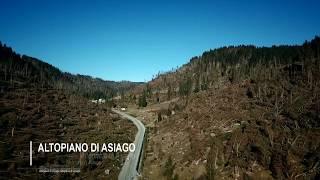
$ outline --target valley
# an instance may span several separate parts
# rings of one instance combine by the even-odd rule
[[[58,69],[40,60],[16,53],[6,46],[1,46],[0,57],[1,91],[0,95],[1,151],[1,177],[11,177],[24,178],[33,177],[53,179],[70,178],[93,178],[128,179],[126,175],[122,176],[121,172],[140,179],[304,179],[318,179],[320,170],[319,162],[320,134],[319,128],[320,110],[320,38],[316,37],[302,45],[290,46],[285,45],[268,47],[240,46],[224,47],[204,52],[201,56],[194,57],[186,64],[176,69],[159,74],[149,82],[141,83],[124,81],[116,82],[62,72]],[[135,143],[139,151],[130,153],[104,153],[100,154],[84,153],[54,153],[46,154],[33,152],[33,167],[28,166],[29,161],[28,146],[30,140],[35,144],[52,142]],[[59,167],[67,166],[80,169],[80,173],[55,174],[38,172],[38,167],[49,167],[53,165]]]
[[[128,92],[120,102],[127,107],[127,113],[132,115],[142,120],[146,127],[148,136],[142,173],[142,179],[276,179],[302,179],[306,177],[312,179],[319,176],[319,117],[319,95],[320,91],[319,84],[319,37],[300,46],[282,46],[267,48],[257,48],[250,46],[228,47],[212,50],[190,60],[190,62],[175,70],[159,75],[145,85],[138,86],[135,90]]]

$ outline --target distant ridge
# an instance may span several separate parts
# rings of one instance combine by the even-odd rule
[[[3,84],[9,83],[10,87],[23,86],[32,86],[46,88],[54,88],[63,89],[73,93],[77,93],[84,96],[88,97],[97,98],[101,97],[108,98],[115,96],[120,93],[131,89],[138,85],[144,84],[142,82],[138,82],[122,81],[118,82],[112,81],[108,81],[86,75],[75,75],[67,72],[63,72],[54,66],[36,58],[30,57],[26,55],[21,55],[13,51],[11,47],[8,47],[0,42],[0,76],[2,77],[0,87],[4,88]]]

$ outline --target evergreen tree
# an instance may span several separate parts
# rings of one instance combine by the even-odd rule
[[[170,100],[172,96],[172,88],[170,84],[168,87],[167,96],[167,100]]]
[[[192,82],[191,77],[188,77],[188,78],[184,80],[181,83],[180,81],[179,88],[179,92],[180,96],[188,96],[190,94],[192,87]]]
[[[198,75],[195,79],[195,84],[194,93],[196,93],[200,91],[200,86],[199,77]]]
[[[143,93],[139,98],[139,107],[146,107],[147,105],[147,100],[146,99],[147,93],[144,89]]]

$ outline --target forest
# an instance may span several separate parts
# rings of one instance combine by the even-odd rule
[[[131,89],[136,86],[143,83],[136,82],[122,81],[123,82],[108,81],[86,75],[74,75],[67,72],[63,72],[57,68],[41,60],[25,55],[21,55],[13,51],[11,47],[8,47],[0,42],[0,70],[1,84],[2,92],[4,87],[28,86],[48,88],[62,89],[72,93],[79,94],[85,97],[98,99],[99,98],[109,99]]]

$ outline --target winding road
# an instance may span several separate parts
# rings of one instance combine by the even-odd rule
[[[135,137],[135,139],[133,143],[135,144],[135,151],[133,152],[129,152],[129,153],[123,166],[118,177],[119,180],[127,180],[136,179],[138,174],[139,164],[141,161],[142,155],[142,151],[145,133],[145,128],[142,122],[135,118],[123,112],[114,109],[111,110],[116,113],[133,122],[138,129],[138,131]]]

